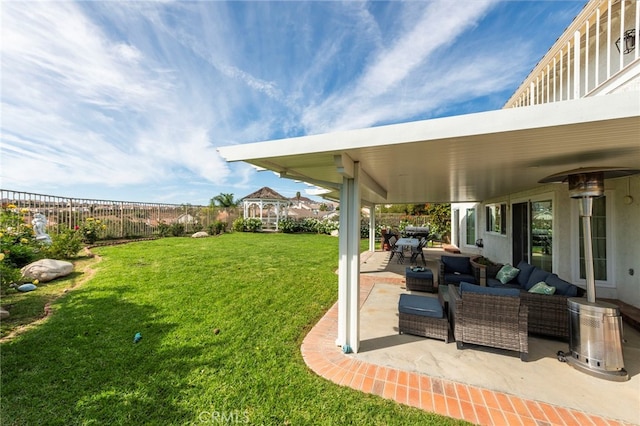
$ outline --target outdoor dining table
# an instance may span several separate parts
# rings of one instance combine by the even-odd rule
[[[404,248],[404,249],[409,248],[417,248],[420,240],[416,238],[411,238],[403,237],[399,239],[398,239],[396,243],[396,246],[400,246]]]

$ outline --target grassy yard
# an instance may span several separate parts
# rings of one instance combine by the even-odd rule
[[[52,313],[44,322],[1,344],[1,425],[138,424],[345,424],[458,424],[462,423],[333,384],[313,373],[305,365],[298,349],[308,331],[337,298],[337,238],[315,235],[257,234],[235,233],[207,239],[173,238],[93,249],[102,260],[92,265],[96,275],[50,304]],[[16,308],[22,298],[37,297],[48,285],[44,285],[36,291],[15,296]],[[132,343],[135,332],[143,334],[140,343]]]

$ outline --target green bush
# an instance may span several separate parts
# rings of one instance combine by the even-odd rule
[[[238,218],[234,220],[232,226],[234,231],[239,232],[259,232],[262,228],[262,221],[257,218],[248,218],[244,219],[242,218]]]
[[[22,277],[20,269],[5,263],[3,259],[0,263],[0,283],[3,294],[8,289],[10,284],[14,283],[18,283]],[[1,253],[0,257],[2,257]]]
[[[164,222],[160,222],[158,225],[157,230],[157,234],[161,237],[168,237],[170,234],[170,226]]]
[[[26,223],[23,216],[29,212],[28,210],[19,210],[13,203],[3,207],[0,213],[0,269],[2,290],[5,291],[9,284],[18,282],[21,278],[20,268],[30,263],[43,257],[43,246],[36,240],[31,224]]]
[[[79,227],[78,230],[84,243],[91,244],[100,239],[103,233],[107,226],[101,222],[101,220],[91,217],[87,217],[84,221]]]
[[[58,259],[68,259],[77,257],[78,253],[83,246],[83,242],[78,230],[74,230],[66,228],[61,230],[60,230],[58,234],[54,234],[51,236],[52,240],[52,244],[45,250],[47,257]]]
[[[176,237],[183,236],[185,232],[185,228],[184,224],[178,223],[174,223],[170,225],[170,233],[171,235]]]
[[[35,236],[30,224],[25,223],[22,214],[29,212],[27,211],[20,211],[13,205],[11,204],[2,209],[0,216],[0,252],[4,254],[3,262],[10,266],[20,268],[42,257],[42,246],[39,242],[35,240]]]
[[[247,218],[249,219],[245,219],[245,223],[244,225],[245,231],[252,232],[259,232],[262,228],[262,222],[260,219],[254,218]]]
[[[298,220],[287,218],[279,221],[278,226],[283,233],[308,233],[331,234],[332,231],[339,228],[339,222],[326,219],[322,220],[319,220],[315,218],[306,218]]]
[[[239,217],[240,218],[235,219],[232,224],[232,229],[237,232],[243,232],[244,230],[244,222],[245,222],[243,218]]]
[[[220,234],[226,231],[226,223],[218,220],[208,225],[208,231],[210,235],[215,235]]]

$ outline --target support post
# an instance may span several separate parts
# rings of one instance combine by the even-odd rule
[[[343,176],[340,201],[339,255],[338,319],[338,335],[336,344],[342,347],[345,352],[357,352],[359,348],[359,271],[360,207],[360,197],[358,185],[358,176],[359,166],[356,162],[352,177]]]
[[[370,208],[369,229],[369,251],[374,252],[376,245],[376,228],[375,211],[376,207],[374,203]]]

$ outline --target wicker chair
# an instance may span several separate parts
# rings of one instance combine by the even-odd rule
[[[474,292],[467,290],[470,284],[462,283],[460,288],[449,284],[449,305],[450,325],[453,329],[458,349],[462,349],[465,343],[473,344],[515,351],[519,352],[521,361],[526,361],[528,354],[528,337],[527,324],[528,314],[527,307],[521,303],[519,295],[512,296],[476,293],[480,289],[485,289],[489,293],[501,293],[485,287],[475,286]],[[505,293],[512,293],[517,294],[519,290],[505,289],[499,289]]]

